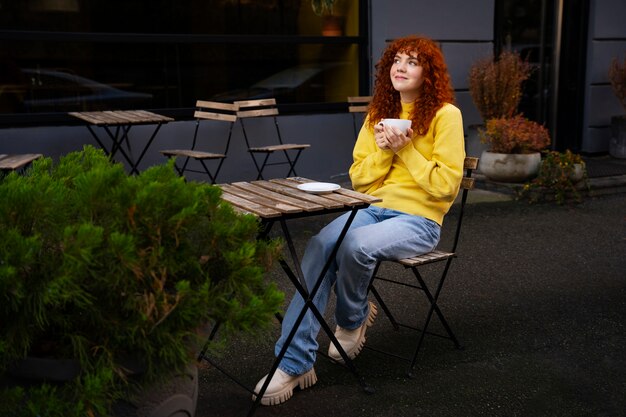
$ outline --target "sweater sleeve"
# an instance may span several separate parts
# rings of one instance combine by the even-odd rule
[[[445,201],[451,201],[456,197],[463,172],[463,163],[465,156],[462,118],[460,110],[456,106],[448,105],[438,111],[430,127],[428,134],[433,136],[432,153],[429,158],[420,153],[419,146],[409,144],[397,152],[397,156],[401,159],[415,182],[425,191],[433,197]]]
[[[380,186],[391,168],[394,155],[394,151],[380,149],[375,142],[373,129],[367,128],[368,120],[367,117],[359,133],[353,152],[353,163],[350,168],[349,172],[354,190],[365,193],[370,193]]]

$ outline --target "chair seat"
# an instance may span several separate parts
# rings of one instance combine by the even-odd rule
[[[456,256],[455,253],[436,250],[431,252],[424,254],[408,258],[397,260],[396,262],[408,267],[411,267],[428,264],[428,263],[435,262],[450,258]]]
[[[227,156],[223,154],[206,152],[190,150],[161,150],[160,153],[166,156],[183,156],[197,159],[201,160],[206,159],[215,159],[224,158]]]
[[[305,149],[310,147],[310,144],[283,144],[279,145],[274,145],[259,147],[253,147],[249,148],[249,152],[271,152],[284,150],[288,150]]]

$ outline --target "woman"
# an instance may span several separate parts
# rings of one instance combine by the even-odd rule
[[[368,302],[368,286],[377,261],[398,259],[429,252],[438,245],[443,219],[459,191],[465,154],[461,112],[453,105],[454,94],[441,50],[431,39],[412,36],[396,40],[387,47],[378,63],[373,97],[353,151],[354,161],[349,171],[353,187],[357,191],[381,198],[381,202],[358,212],[313,302],[323,314],[333,286],[337,297],[335,316],[337,324],[335,335],[350,359],[356,357],[364,345],[366,328],[371,326],[376,315],[375,305]],[[313,314],[308,311],[260,402],[265,405],[279,404],[290,398],[295,387],[306,388],[318,381],[313,367],[318,346],[316,339],[320,326]],[[322,229],[308,244],[301,263],[303,273],[310,291],[323,266],[320,260],[327,259],[349,214],[344,214]],[[275,347],[277,355],[305,302],[297,292],[289,306],[282,324],[282,334]],[[385,118],[411,119],[412,127],[405,132],[381,122]],[[328,353],[331,358],[341,362],[341,355],[331,342]],[[260,391],[267,376],[257,383],[255,391]]]

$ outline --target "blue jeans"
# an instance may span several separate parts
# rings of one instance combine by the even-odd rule
[[[432,220],[394,210],[372,206],[358,211],[313,301],[323,315],[332,289],[335,284],[336,302],[335,318],[338,325],[346,329],[355,329],[361,326],[368,314],[368,286],[377,261],[399,259],[429,252],[435,248],[440,239],[440,226]],[[312,312],[307,311],[278,368],[291,375],[300,375],[311,369],[315,361],[318,344],[316,340],[320,325]],[[325,263],[328,258],[349,215],[345,213],[331,222],[309,241],[302,260],[301,266],[308,291],[312,289]],[[283,345],[304,305],[304,301],[300,294],[296,291],[285,314],[282,326],[282,334],[275,346],[275,354],[278,355]]]

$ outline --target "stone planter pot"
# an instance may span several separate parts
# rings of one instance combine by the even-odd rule
[[[114,404],[112,417],[195,417],[198,397],[198,368],[193,362],[181,373],[174,373],[169,377],[139,391],[134,392],[130,401],[119,400]],[[58,384],[71,381],[79,375],[81,370],[79,361],[71,359],[55,359],[28,357],[8,367],[7,378],[0,380],[0,386],[21,386],[45,382]],[[136,370],[138,375],[142,374],[141,366],[131,361],[129,365],[134,375]]]
[[[571,179],[573,183],[577,183],[581,181],[583,179],[584,175],[584,168],[582,164],[578,163],[574,165],[574,169],[572,173],[570,175],[570,179]]]
[[[480,160],[480,170],[487,178],[494,181],[512,183],[523,182],[532,178],[538,174],[541,162],[541,154],[538,152],[527,154],[505,154],[483,151]]]
[[[198,370],[196,364],[190,364],[181,374],[172,374],[169,379],[156,383],[150,387],[146,387],[134,395],[132,401],[117,401],[113,408],[113,417],[195,417],[199,391],[198,386]]]
[[[626,158],[626,116],[613,116],[611,119],[611,135],[609,147],[609,151],[610,155],[616,158]]]

